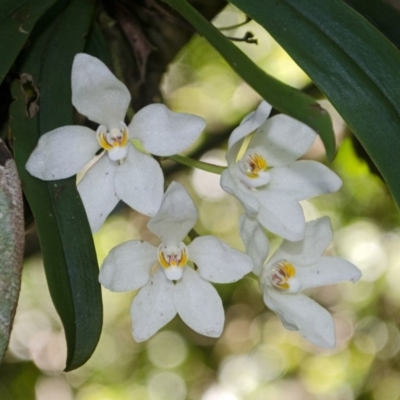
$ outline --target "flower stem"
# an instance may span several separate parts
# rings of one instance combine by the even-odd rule
[[[202,170],[220,175],[227,168],[225,167],[212,164],[196,160],[193,159],[185,156],[177,155],[173,155],[175,156],[168,156],[168,158],[181,164],[194,168],[202,169]]]

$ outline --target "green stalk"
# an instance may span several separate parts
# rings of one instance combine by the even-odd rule
[[[168,158],[179,163],[189,167],[200,169],[208,172],[217,174],[221,175],[222,173],[226,168],[226,167],[216,165],[196,160],[190,158],[185,156],[177,155],[173,155],[175,156],[169,156]]]

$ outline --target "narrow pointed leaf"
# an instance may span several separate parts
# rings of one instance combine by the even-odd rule
[[[327,96],[358,138],[381,173],[389,187],[399,207],[400,205],[400,186],[398,182],[400,174],[400,165],[398,161],[400,150],[400,53],[392,43],[364,18],[341,0],[231,0],[231,2],[263,26],[284,48]]]
[[[303,122],[311,127],[321,136],[327,153],[328,159],[332,159],[335,153],[335,141],[331,121],[327,112],[310,96],[279,81],[266,73],[258,67],[214,26],[209,22],[185,0],[162,0],[177,10],[200,34],[204,36],[238,74],[256,91],[267,101],[277,109],[282,112],[291,116]]]
[[[0,66],[0,83],[1,83],[27,40],[36,22],[56,0],[2,0],[0,3],[0,49],[1,53]]]
[[[21,185],[14,160],[1,139],[0,140],[0,300],[0,363],[7,348],[19,295],[21,280],[21,274],[24,246],[24,230],[23,207]]]
[[[64,11],[57,17],[53,23],[39,33],[30,47],[20,68],[21,80],[14,82],[12,92],[15,100],[11,107],[10,131],[14,138],[15,156],[24,191],[34,214],[41,244],[47,280],[52,299],[64,326],[68,349],[66,366],[66,370],[72,370],[86,362],[95,349],[101,332],[102,322],[102,307],[100,286],[98,282],[98,266],[91,232],[82,203],[76,188],[75,177],[59,181],[45,182],[31,176],[25,169],[26,162],[41,135],[57,127],[68,124],[73,124],[73,108],[71,102],[71,71],[73,59],[76,53],[82,51],[91,20],[94,5],[93,1],[72,0]]]

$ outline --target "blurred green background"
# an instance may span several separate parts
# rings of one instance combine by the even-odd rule
[[[66,352],[63,329],[49,297],[40,254],[31,255],[25,260],[21,293],[8,353],[0,368],[0,400],[117,400],[121,399],[160,400],[259,400],[270,399],[305,400],[400,399],[400,334],[398,326],[400,315],[400,236],[398,212],[384,183],[370,171],[367,161],[360,157],[357,145],[343,122],[326,100],[320,99],[333,118],[339,148],[337,157],[331,166],[343,180],[343,187],[338,193],[303,202],[307,221],[328,214],[334,229],[334,241],[327,252],[347,259],[362,269],[363,277],[356,285],[347,283],[311,290],[307,293],[333,313],[337,331],[337,347],[331,351],[320,349],[303,340],[298,333],[285,330],[275,314],[266,309],[256,280],[249,276],[236,284],[216,285],[225,305],[227,323],[220,339],[206,338],[192,331],[177,317],[146,343],[135,343],[131,335],[130,304],[135,293],[113,293],[104,289],[104,329],[98,348],[87,364],[73,372],[63,373]],[[196,147],[208,148],[201,160],[223,165],[227,136],[244,116],[255,108],[260,100],[257,94],[234,73],[204,39],[196,36],[175,59],[164,78],[162,90],[166,102],[173,110],[189,112],[203,116],[207,121],[206,134]],[[196,227],[199,234],[215,234],[232,246],[244,250],[238,232],[238,219],[243,210],[238,202],[219,188],[219,176],[197,170],[193,172],[163,159],[167,182],[178,180],[186,186],[199,209],[200,218]],[[308,78],[262,28],[251,22],[239,28],[224,31],[225,35],[241,38],[249,30],[258,38],[258,44],[238,43],[239,47],[264,70],[292,86],[319,94]],[[94,238],[100,265],[113,246],[131,239],[142,239],[157,244],[156,239],[146,228],[147,218],[123,207],[118,207]],[[218,28],[233,25],[243,21],[242,15],[229,6],[213,22]],[[306,157],[324,161],[324,149],[318,139]],[[279,245],[280,239],[271,236],[272,251]]]

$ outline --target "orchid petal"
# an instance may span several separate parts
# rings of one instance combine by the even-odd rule
[[[174,303],[174,284],[166,278],[162,270],[158,269],[150,279],[147,285],[142,288],[134,299],[131,307],[132,329],[132,333],[134,338],[137,342],[141,342],[147,340],[161,328],[173,319],[177,312]]]
[[[179,113],[170,111],[164,104],[151,104],[141,109],[134,117],[129,127],[131,138],[139,139],[146,150],[151,153],[160,156],[167,156],[176,154],[186,149],[194,143],[204,129],[206,124],[205,120],[198,116],[186,113]]]
[[[220,181],[220,185],[224,191],[236,197],[241,202],[247,213],[251,215],[256,214],[259,210],[260,206],[259,202],[255,197],[252,191],[245,188],[242,184],[238,184],[234,179],[231,174],[230,169],[224,171],[221,175]]]
[[[229,283],[237,281],[252,270],[253,265],[250,257],[243,253],[230,247],[219,239],[213,236],[202,236],[196,238],[188,247],[189,258],[197,265],[200,276],[205,279],[217,283]]]
[[[80,53],[75,56],[72,68],[72,75],[71,79],[72,89],[72,102],[78,112],[99,124],[106,125],[109,129],[118,127],[119,122],[124,120],[131,97],[129,92],[125,85],[115,77],[103,62],[96,58],[84,53]]]
[[[30,174],[43,180],[54,180],[67,178],[74,175],[79,171],[94,157],[96,152],[100,147],[97,141],[96,136],[94,131],[88,128],[80,126],[65,126],[51,131],[40,137],[38,144],[30,156],[26,165],[26,168]]]
[[[302,294],[287,294],[279,292],[276,290],[264,290],[264,301],[268,307],[275,310],[282,319],[292,327],[296,326],[300,333],[305,339],[314,344],[326,348],[335,348],[335,331],[333,319],[329,312],[313,300]]]
[[[281,166],[289,164],[296,160],[308,150],[315,140],[316,134],[311,128],[295,119],[283,114],[279,114],[267,120],[256,132],[250,142],[248,149],[254,149],[255,152],[260,151],[267,161],[268,165],[273,166]]]
[[[128,241],[112,249],[104,261],[99,276],[99,281],[103,286],[112,291],[117,292],[136,290],[146,285],[150,278],[150,272],[152,267],[157,260],[157,248],[146,242],[140,241]]]
[[[115,192],[114,181],[118,166],[116,162],[110,160],[107,155],[103,155],[86,173],[78,186],[78,190],[85,208],[89,223],[93,233],[97,231],[102,225],[107,217],[117,204],[119,200]]]
[[[271,105],[264,101],[262,101],[258,107],[257,110],[251,113],[244,118],[239,126],[231,133],[228,143],[228,152],[234,144],[260,127],[267,119],[271,111],[272,107]]]
[[[222,332],[225,318],[221,299],[213,286],[208,282],[201,278],[199,274],[190,268],[185,268],[182,279],[176,283],[175,288],[174,297],[175,307],[183,321],[192,329],[201,334],[212,337],[219,337]]]
[[[261,226],[257,219],[248,217],[245,213],[239,218],[239,223],[240,235],[246,247],[246,253],[252,258],[253,264],[253,271],[256,275],[260,275],[262,268],[267,257],[269,253],[269,243],[268,239]]]
[[[301,290],[313,287],[317,287],[337,283],[343,281],[350,281],[354,283],[361,278],[361,271],[351,263],[346,260],[336,257],[331,257],[325,256],[320,258],[316,264],[311,266],[303,266],[296,268],[296,277],[300,282]]]
[[[119,198],[135,210],[145,215],[152,216],[156,214],[160,206],[162,200],[164,179],[162,171],[158,163],[152,157],[141,152],[128,143],[128,154],[125,160],[119,167],[115,177],[115,189]]]
[[[254,194],[257,198],[260,204],[260,208],[257,217],[259,222],[268,230],[290,241],[296,241],[300,240],[304,237],[305,221],[302,208],[296,200],[286,195],[277,192],[261,191],[255,191]]]
[[[172,182],[165,194],[160,208],[157,214],[148,222],[147,227],[155,234],[166,244],[176,245],[184,239],[188,232],[192,229],[196,222],[198,217],[198,212],[190,196],[184,187],[180,184],[176,182]]]
[[[267,267],[280,260],[286,259],[293,263],[293,264],[306,265],[315,263],[321,257],[325,250],[332,241],[333,235],[329,217],[323,217],[313,221],[307,222],[305,229],[305,234],[303,240],[295,242],[284,240],[281,245],[268,262]]]
[[[271,176],[271,180],[268,186],[268,190],[275,191],[279,191],[291,196],[299,201],[311,198],[322,194],[335,192],[341,187],[342,183],[341,179],[332,171],[324,165],[315,161],[301,160],[303,161],[297,161],[287,166],[275,167],[270,170]]]

